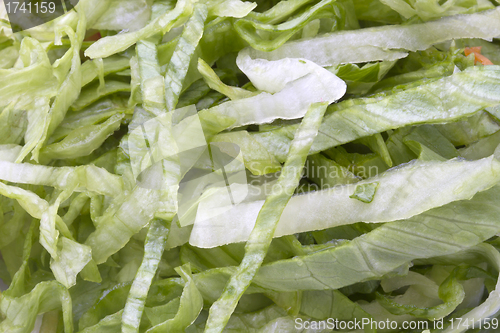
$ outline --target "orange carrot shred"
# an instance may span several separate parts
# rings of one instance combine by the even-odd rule
[[[466,47],[464,50],[464,54],[467,56],[471,55],[469,54],[474,54],[475,58],[475,64],[479,63],[478,62],[484,65],[493,65],[493,63],[487,58],[483,55],[482,56],[481,51],[482,47]]]

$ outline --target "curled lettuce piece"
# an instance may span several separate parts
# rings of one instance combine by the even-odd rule
[[[443,136],[435,127],[428,125],[423,125],[412,129],[409,134],[405,135],[403,138],[403,143],[418,156],[419,160],[445,160],[457,157],[458,155],[454,145]]]
[[[167,313],[160,312],[155,317],[152,312],[152,322],[160,321],[146,331],[148,333],[153,333],[183,331],[193,323],[200,313],[203,307],[203,298],[191,274],[189,264],[176,268],[176,272],[181,276],[184,282],[184,286],[181,297],[178,302],[178,309],[174,316],[163,321],[162,319]]]
[[[422,260],[431,263],[452,263],[456,265],[463,265],[463,263],[468,263],[472,265],[477,264],[478,260],[485,260],[498,272],[500,272],[500,254],[496,248],[491,245],[486,243],[482,243],[465,251],[454,254],[449,256],[433,258],[429,260]],[[500,280],[498,280],[494,290],[490,292],[487,299],[483,303],[459,317],[457,320],[457,325],[450,326],[444,329],[443,332],[450,333],[458,333],[467,331],[469,328],[463,323],[466,321],[476,321],[481,320],[484,324],[490,319],[498,314],[500,310],[500,297],[499,293],[500,289]]]
[[[381,283],[383,290],[394,295],[388,296],[382,295],[381,291],[376,293],[377,300],[360,305],[363,309],[373,315],[374,319],[378,321],[390,318],[401,325],[406,321],[423,321],[419,318],[429,318],[426,320],[439,320],[434,325],[447,320],[441,314],[455,310],[454,317],[464,312],[465,308],[478,306],[484,290],[485,277],[488,282],[493,280],[492,275],[482,269],[486,264],[480,264],[481,268],[460,263],[457,267],[452,261],[445,264],[437,264],[419,272],[409,271],[407,275],[384,278]],[[406,290],[402,294],[398,295],[402,290]],[[431,328],[434,323],[430,323]]]
[[[3,294],[0,303],[0,311],[5,319],[0,324],[0,332],[19,333],[30,333],[34,327],[37,315],[62,308],[64,327],[64,333],[73,333],[72,303],[69,292],[65,287],[56,281],[39,282],[32,291],[20,297],[10,297]]]
[[[322,83],[334,91],[335,96],[331,96],[325,92],[325,101],[331,102],[340,98],[345,94],[345,83],[333,74],[328,75],[329,72],[311,61],[302,59],[291,59],[287,58],[275,61],[270,61],[263,59],[255,59],[251,57],[251,49],[247,48],[239,52],[236,62],[239,68],[251,81],[254,86],[260,90],[272,93],[276,93],[284,89],[286,85],[309,74],[313,74]]]
[[[109,206],[103,214],[99,216],[96,222],[96,229],[88,238],[84,243],[92,248],[92,255],[97,264],[104,263],[113,254],[125,246],[132,236],[138,232],[153,219],[157,206],[152,204],[160,200],[158,190],[150,189],[137,186],[130,193],[126,193],[116,200],[114,204]]]
[[[47,210],[42,213],[40,221],[40,244],[46,249],[53,259],[60,260],[59,255],[58,243],[59,237],[59,232],[56,226],[58,217],[57,213],[61,203],[69,198],[71,190],[59,192],[57,191],[55,192],[56,196],[50,204],[47,209]],[[64,276],[58,271],[57,274],[60,277]],[[59,268],[56,261],[56,270]],[[69,244],[65,244],[67,249]]]
[[[269,123],[276,119],[295,119],[303,117],[307,110],[308,105],[324,100],[325,92],[322,88],[324,85],[320,83],[314,75],[307,75],[290,83],[282,90],[274,95],[264,92],[252,97],[223,103],[206,110],[206,118],[219,117],[225,117],[234,119],[233,123],[228,129],[251,124],[262,124]],[[337,95],[339,90],[335,89],[328,92]]]
[[[322,66],[331,66],[337,64],[366,62],[380,60],[395,60],[405,57],[408,53],[400,50],[413,51],[424,50],[436,44],[455,39],[468,38],[480,38],[489,40],[500,35],[500,9],[496,8],[484,12],[472,14],[451,16],[434,21],[419,24],[376,27],[350,31],[342,31],[314,38],[290,42],[271,52],[264,52],[253,49],[250,53],[252,57],[270,60],[276,60],[288,57],[308,59]]]
[[[205,332],[222,332],[237,304],[259,269],[268,251],[280,217],[284,210],[299,182],[309,149],[317,133],[327,105],[324,103],[311,105],[300,126],[291,147],[290,152],[281,174],[271,193],[267,198],[259,213],[254,227],[245,246],[245,254],[240,265],[237,270],[231,277],[222,294],[217,301],[212,304],[207,322]]]
[[[91,251],[90,247],[78,243],[65,237],[61,237],[58,242],[58,255],[56,259],[52,259],[50,266],[53,273],[56,278],[56,280],[63,284],[66,288],[70,288],[76,284],[76,277],[92,259]]]
[[[31,215],[35,218],[40,219],[40,244],[51,254],[51,268],[57,280],[68,288],[76,283],[76,276],[91,260],[90,250],[87,246],[76,243],[71,234],[62,220],[57,214],[60,203],[68,198],[71,191],[66,191],[61,193],[57,196],[52,204],[50,204],[32,192],[15,187],[4,185],[0,183],[0,194],[18,201],[21,206]],[[93,277],[87,276],[92,280],[100,280],[94,273]],[[89,266],[86,273],[91,273],[92,266]],[[62,239],[59,238],[59,234],[58,228],[63,235]]]
[[[437,293],[439,301],[435,299],[429,302],[428,306],[423,306],[419,304],[422,300],[418,298],[426,298],[414,293],[413,289],[408,291],[400,297],[388,297],[380,293],[376,293],[378,303],[392,314],[397,315],[404,315],[409,314],[417,318],[422,318],[430,320],[442,319],[451,313],[464,301],[465,295],[464,286],[458,281],[470,279],[467,275],[472,275],[470,270],[457,266],[439,286]],[[407,305],[408,301],[413,295],[413,305]],[[431,284],[431,287],[435,286]]]
[[[271,62],[260,59],[252,60],[248,54],[249,50],[244,50],[238,57],[238,65],[257,88],[267,91],[252,97],[245,98],[226,102],[206,110],[206,117],[226,117],[236,120],[229,128],[233,128],[251,124],[262,124],[269,123],[276,119],[294,119],[303,117],[311,103],[327,102],[331,103],[341,98],[346,93],[346,84],[331,72],[307,60],[291,59],[285,59]]]
[[[443,162],[438,161],[416,162],[398,167],[380,175],[357,183],[344,185],[292,197],[289,204],[284,210],[275,232],[275,237],[302,232],[325,229],[336,226],[360,222],[385,222],[409,218],[434,208],[459,200],[469,199],[477,193],[493,186],[500,180],[500,162],[493,156],[476,161],[467,161],[456,159]],[[189,244],[200,247],[213,247],[247,240],[264,201],[244,202],[228,208],[218,216],[211,212],[221,210],[219,196],[215,195],[200,203]],[[353,199],[351,195],[358,194],[360,187],[378,183],[369,203]],[[368,194],[369,188],[363,188],[362,195]],[[304,211],[302,207],[311,207],[311,210]],[[336,168],[325,172],[337,172]]]
[[[47,146],[41,149],[40,154],[40,158],[44,160],[57,159],[70,159],[88,155],[101,146],[105,140],[117,130],[118,130],[124,117],[124,114],[115,114],[108,119],[103,123],[96,125],[89,125],[78,129],[70,133],[61,141]]]
[[[198,69],[200,73],[203,77],[205,81],[211,89],[215,90],[227,96],[232,100],[236,100],[251,97],[257,94],[256,93],[241,88],[228,86],[229,85],[224,84],[214,71],[201,57],[198,61]]]

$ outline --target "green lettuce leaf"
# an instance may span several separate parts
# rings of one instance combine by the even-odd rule
[[[190,0],[184,0],[178,2],[173,10],[168,11],[154,19],[142,28],[136,31],[106,37],[101,39],[95,43],[85,51],[85,55],[92,59],[99,58],[104,58],[125,50],[140,40],[149,38],[155,34],[160,32],[164,34],[174,27],[181,25],[186,17],[190,15],[193,9],[193,6]]]
[[[431,82],[407,87],[407,89],[397,90],[391,94],[382,94],[371,97],[350,100],[330,106],[327,114],[320,128],[320,132],[312,147],[311,152],[319,152],[335,146],[353,141],[359,138],[392,129],[414,124],[429,123],[450,122],[475,113],[486,107],[498,104],[496,88],[497,76],[500,72],[496,66],[486,66],[469,68],[462,72]],[[293,132],[298,125],[286,125],[278,129],[261,133],[254,133],[252,136],[280,161],[284,161]],[[431,91],[440,91],[439,96],[433,95]],[[468,98],[466,95],[474,93],[475,98]],[[470,87],[470,82],[477,82],[474,86]]]

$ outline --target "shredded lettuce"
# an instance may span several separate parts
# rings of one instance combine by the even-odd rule
[[[260,0],[255,2],[236,0],[81,0],[58,18],[23,31],[11,30],[7,2],[0,2],[0,333],[306,332],[344,331],[370,333],[409,332],[403,325],[414,323],[414,333],[497,332],[500,328],[500,3],[486,0]]]

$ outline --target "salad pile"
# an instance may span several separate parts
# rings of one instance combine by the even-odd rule
[[[80,0],[74,8],[52,21],[24,31],[12,32],[5,6],[0,3],[0,279],[9,287],[0,294],[0,333],[30,333],[36,326],[41,333],[238,332],[497,332],[500,328],[500,147],[500,38],[500,5],[492,0],[256,0]]]

